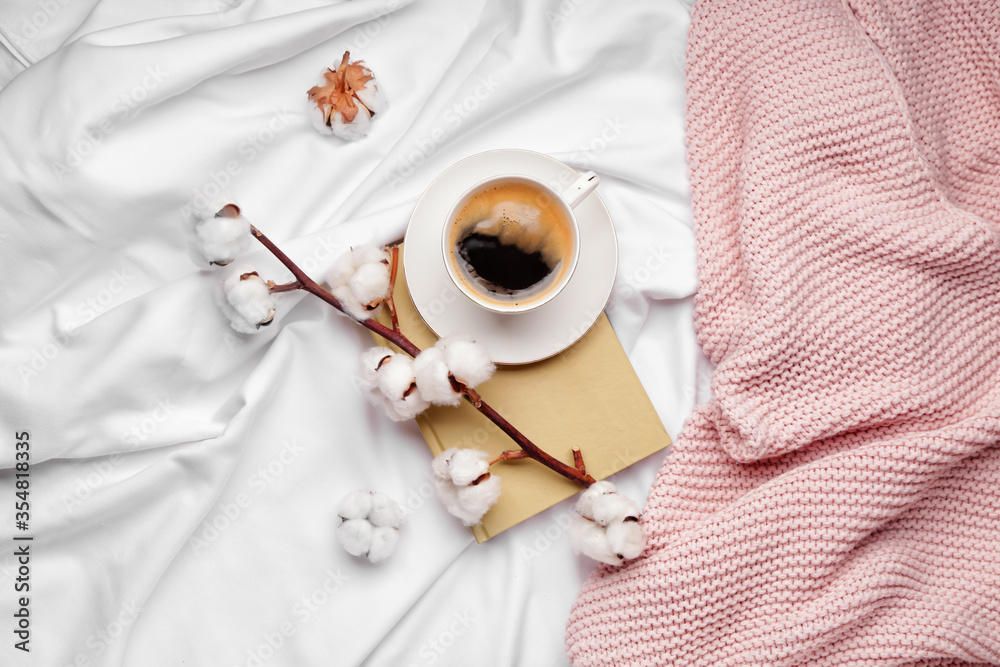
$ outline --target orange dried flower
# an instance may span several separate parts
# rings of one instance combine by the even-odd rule
[[[323,133],[336,135],[348,139],[355,139],[366,134],[372,117],[384,107],[378,84],[373,74],[362,60],[350,61],[350,51],[344,53],[340,64],[336,70],[328,69],[323,73],[323,83],[310,89],[307,93],[310,100],[314,105],[314,118],[317,128]]]

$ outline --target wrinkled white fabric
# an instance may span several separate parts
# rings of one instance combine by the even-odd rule
[[[351,246],[400,239],[417,198],[442,170],[470,154],[497,148],[527,148],[601,175],[599,191],[617,227],[621,263],[608,314],[669,432],[674,435],[704,386],[690,322],[695,273],[683,147],[682,59],[688,14],[682,1],[578,2],[403,0],[153,0],[13,0],[0,6],[0,31],[24,68],[0,92],[0,501],[11,511],[15,433],[27,431],[31,441],[31,654],[13,650],[14,577],[11,518],[0,525],[1,665],[330,665],[380,665],[481,664],[487,647],[496,664],[564,664],[563,632],[568,610],[593,562],[573,556],[565,534],[566,503],[480,546],[432,496],[428,452],[413,422],[393,423],[365,400],[358,383],[358,355],[372,343],[367,333],[317,300],[294,293],[276,295],[276,322],[248,338],[232,332],[216,303],[220,275],[196,264],[185,236],[192,211],[226,191],[249,218],[317,279]],[[305,94],[319,70],[347,50],[374,70],[390,104],[361,141],[319,136],[309,121]],[[344,492],[377,487],[401,501],[406,528],[392,556],[375,568],[336,547],[337,506]],[[617,476],[620,491],[643,499],[662,456]],[[292,276],[254,244],[243,260],[279,284]]]

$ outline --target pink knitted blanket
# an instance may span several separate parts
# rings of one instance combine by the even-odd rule
[[[905,665],[1000,664],[1000,259],[1000,4],[993,0],[700,0],[694,8],[688,46],[688,145],[700,264],[695,326],[713,364],[713,400],[695,410],[666,460],[643,512],[648,546],[642,557],[620,568],[600,567],[587,581],[570,616],[565,640],[576,665]]]

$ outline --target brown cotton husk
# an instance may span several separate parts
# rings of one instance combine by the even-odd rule
[[[328,125],[334,113],[340,112],[345,123],[353,122],[360,108],[365,108],[370,116],[370,112],[356,95],[358,91],[364,90],[368,83],[374,79],[362,60],[350,62],[350,52],[346,51],[337,70],[328,69],[324,74],[325,83],[319,86],[315,86],[308,91],[309,99],[313,101],[324,114],[324,120]]]

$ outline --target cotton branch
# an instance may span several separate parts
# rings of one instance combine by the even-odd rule
[[[393,331],[400,333],[400,330],[397,313],[392,296],[392,289],[395,285],[398,267],[399,255],[399,250],[398,246],[392,246],[391,250],[390,269],[390,291],[386,303],[390,316]]]
[[[287,268],[291,271],[299,285],[298,289],[301,289],[318,297],[338,310],[350,316],[336,298],[328,291],[311,278],[266,236],[255,227],[251,225],[251,235],[266,248]],[[394,331],[371,318],[364,321],[351,317],[360,324],[398,347],[412,357],[420,353],[420,349],[399,332]]]
[[[266,236],[251,224],[251,235],[273,254],[293,275],[296,280],[282,285],[272,285],[271,292],[300,289],[316,296],[397,347],[411,357],[415,357],[422,351],[400,331],[391,298],[391,289],[387,305],[390,311],[393,327],[389,328],[372,318],[360,320],[350,315],[332,294],[311,278]],[[536,445],[485,402],[477,392],[468,388],[463,393],[464,398],[476,409],[508,435],[523,451],[523,455],[507,457],[503,460],[515,458],[532,458],[555,472],[585,487],[589,486],[597,481],[586,472],[581,453],[574,447],[574,465],[570,466],[553,457]],[[391,280],[394,284],[398,248],[393,248]]]

